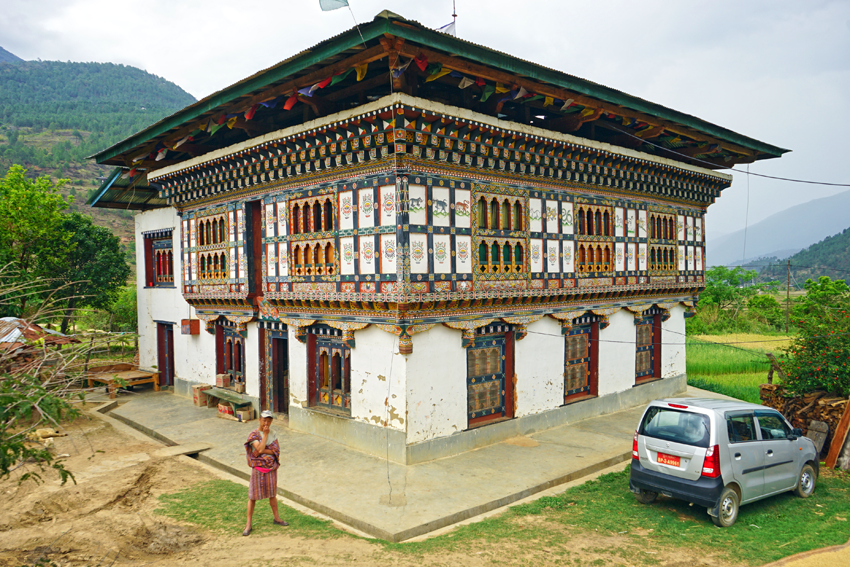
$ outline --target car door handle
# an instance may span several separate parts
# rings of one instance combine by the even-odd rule
[[[735,452],[734,457],[736,460],[740,460],[742,456],[741,453],[736,453]]]
[[[774,453],[773,452],[772,450],[769,450],[766,452],[767,456],[772,457]]]

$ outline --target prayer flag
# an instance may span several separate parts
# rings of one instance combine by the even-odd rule
[[[228,128],[231,129],[232,129],[236,122],[238,118],[239,117],[231,117],[233,118],[228,119],[226,123]]]
[[[333,76],[330,85],[334,85],[340,82],[346,78],[355,68],[350,68],[343,72]]]
[[[544,99],[544,104],[543,102],[544,107],[546,107],[553,104],[554,102],[553,98],[548,96],[547,95]]]
[[[191,139],[191,135],[187,135],[178,141],[176,143],[173,147],[173,149],[177,149],[178,148]]]
[[[331,76],[324,80],[318,83],[317,83],[316,87],[319,89],[324,88],[329,85],[332,81],[333,77]]]
[[[456,37],[456,27],[454,21],[438,28],[436,30]]]
[[[278,102],[280,97],[276,97],[276,98],[265,101],[260,102],[259,104],[263,105],[264,107],[272,109],[276,106]]]
[[[219,125],[223,125],[225,122],[227,118],[227,116],[223,114],[217,121],[218,126]]]
[[[413,60],[409,59],[406,63],[397,67],[392,71],[393,77],[393,78],[397,78],[401,76],[408,67]]]
[[[133,157],[132,163],[135,163],[144,159],[148,154],[146,153],[147,154],[143,154],[136,156],[134,159]]]
[[[495,87],[492,85],[485,84],[483,88],[483,93],[479,101],[484,102],[495,92]]]
[[[464,89],[475,84],[475,81],[467,77],[463,77],[460,82],[458,86],[460,89]]]
[[[166,156],[167,152],[167,148],[164,148],[158,152],[155,161],[161,161]]]
[[[368,65],[368,63],[363,63],[363,64],[355,67],[356,73],[357,73],[357,77],[356,77],[358,82],[362,80],[365,76],[367,71]]]
[[[320,7],[322,11],[330,11],[349,6],[348,0],[319,0]]]
[[[513,98],[516,99],[521,98],[528,94],[527,90],[520,86],[519,90]]]
[[[483,78],[479,77],[477,77],[475,81],[475,84],[483,88],[485,85],[486,84]]]
[[[499,94],[509,92],[509,89],[505,87],[500,83],[497,82],[496,85],[495,89],[495,93]]]
[[[253,119],[255,113],[259,106],[259,104],[254,104],[245,114],[244,116],[247,122]]]
[[[289,97],[284,105],[284,110],[291,110],[292,107],[296,104],[297,100],[297,96],[298,95],[294,94]]]
[[[574,100],[575,99],[566,99],[560,110],[562,111],[566,111],[572,104]]]
[[[221,127],[222,129],[223,124],[219,124],[215,123],[217,124],[211,124],[210,129],[210,134],[211,136],[215,134]]]
[[[448,69],[442,69],[433,74],[426,78],[425,82],[430,82],[440,78],[450,73],[452,71]]]
[[[423,72],[426,70],[428,63],[427,57],[421,54],[414,59],[414,60],[418,68]]]

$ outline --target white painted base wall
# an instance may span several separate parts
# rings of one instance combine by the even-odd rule
[[[439,325],[413,336],[413,354],[399,355],[397,337],[372,326],[355,333],[356,346],[351,353],[352,420],[381,429],[385,427],[403,433],[408,445],[451,436],[467,429],[466,350],[462,348],[461,332]],[[140,365],[145,368],[157,368],[157,321],[174,323],[175,379],[191,383],[215,384],[215,337],[206,331],[202,323],[200,335],[181,335],[180,320],[195,317],[193,308],[185,302],[179,288],[145,288],[144,265],[137,269]],[[563,405],[564,338],[558,321],[546,317],[529,325],[527,337],[515,343],[515,372],[516,378],[515,417],[520,418],[553,410]],[[632,312],[621,310],[609,316],[609,326],[599,332],[598,396],[602,397],[630,390],[634,386],[636,329]],[[662,378],[675,378],[685,374],[685,309],[677,304],[670,309],[671,317],[662,324]],[[307,408],[307,345],[298,341],[290,328],[289,341],[290,405]],[[180,219],[172,207],[136,214],[136,258],[144,259],[143,231],[174,228],[174,250],[180,250]],[[247,396],[259,398],[259,330],[256,322],[247,325],[244,360]],[[180,254],[175,254],[173,267],[178,287],[182,268]]]

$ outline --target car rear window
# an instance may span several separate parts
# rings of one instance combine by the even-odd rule
[[[652,406],[646,411],[639,430],[640,435],[705,448],[709,447],[710,431],[710,423],[707,415],[670,408]]]

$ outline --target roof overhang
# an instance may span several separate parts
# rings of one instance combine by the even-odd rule
[[[143,180],[145,176],[139,173],[132,177],[125,177],[130,171],[124,168],[119,167],[114,169],[101,185],[98,190],[85,204],[95,208],[103,208],[142,211],[168,206],[167,201],[159,196],[159,187]]]

